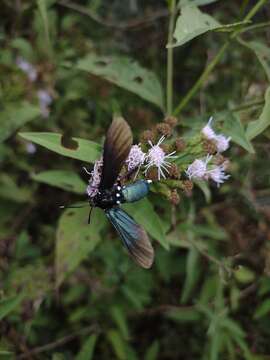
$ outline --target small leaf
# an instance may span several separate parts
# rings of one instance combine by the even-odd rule
[[[1,320],[5,317],[11,312],[19,307],[25,295],[22,292],[18,295],[3,299],[0,302],[0,320]]]
[[[234,271],[234,275],[237,281],[241,283],[242,284],[246,284],[250,283],[255,280],[255,276],[254,272],[247,267],[245,266],[239,266],[237,270]]]
[[[208,185],[207,181],[199,180],[195,180],[194,183],[200,188],[204,195],[205,199],[208,204],[211,202],[211,192],[209,187],[209,183]]]
[[[137,222],[144,227],[146,231],[166,249],[168,250],[169,244],[166,238],[163,225],[159,217],[155,211],[152,204],[149,200],[145,198],[145,199],[141,200],[135,204],[125,204],[124,207],[130,215],[132,215]]]
[[[4,141],[16,131],[28,122],[33,120],[40,115],[40,111],[39,107],[30,104],[26,102],[22,102],[22,103],[14,105],[14,104],[6,106],[0,113],[0,124],[1,128],[0,137],[0,143]]]
[[[270,313],[270,299],[266,299],[261,303],[259,305],[256,309],[255,313],[254,314],[254,319],[259,319],[266,316],[266,315]]]
[[[44,32],[48,48],[51,50],[51,46],[49,28],[48,12],[46,0],[37,0],[37,3],[40,14],[42,21],[44,29]]]
[[[42,146],[61,155],[69,157],[90,163],[95,161],[99,157],[101,153],[101,146],[94,142],[88,140],[76,138],[70,139],[77,145],[76,148],[71,149],[71,148],[63,146],[62,141],[62,136],[61,134],[41,132],[26,132],[18,134],[25,139],[32,142]]]
[[[246,135],[249,140],[251,140],[263,132],[270,124],[270,87],[267,88],[265,95],[265,104],[262,111],[261,115],[260,115],[258,120],[253,121],[249,123],[246,131]]]
[[[231,114],[230,112],[226,118],[222,129],[225,135],[229,136],[235,143],[241,146],[246,150],[251,153],[255,153],[254,149],[251,143],[247,137],[243,126],[240,120],[236,114]]]
[[[159,346],[159,341],[155,340],[148,348],[144,357],[144,360],[156,360],[158,359],[160,344]]]
[[[64,170],[51,170],[49,171],[45,171],[37,174],[33,174],[31,177],[35,180],[44,183],[60,188],[64,190],[80,194],[85,194],[86,190],[86,185],[81,179],[78,175],[73,172]]]
[[[183,288],[181,298],[181,303],[185,303],[190,297],[195,285],[196,285],[198,279],[199,271],[199,254],[197,250],[192,246],[189,251],[187,258],[186,271],[186,277]]]
[[[121,57],[115,56],[107,57],[90,54],[85,58],[80,60],[77,65],[78,69],[86,71],[97,76],[99,76],[123,88],[136,94],[142,98],[156,105],[162,109],[164,108],[163,90],[158,79],[154,73],[141,67],[138,63],[131,59],[126,57]]]
[[[247,42],[239,38],[239,42],[254,52],[262,66],[267,76],[269,83],[270,81],[270,51],[269,47],[262,43],[258,41],[253,41]]]
[[[97,336],[96,334],[92,334],[94,335],[90,335],[86,342],[83,345],[79,353],[76,355],[75,360],[90,360],[93,358],[95,345],[96,344]]]
[[[101,229],[105,226],[106,220],[104,215],[100,209],[94,209],[91,218],[91,225],[87,223],[89,211],[89,207],[86,208],[70,209],[64,212],[60,219],[56,236],[56,278],[57,286],[59,286],[67,275],[71,272],[75,270],[78,265],[90,254],[101,240],[100,233]]]
[[[110,330],[107,334],[108,339],[110,342],[115,352],[117,359],[122,360],[127,360],[126,347],[124,342],[119,332],[115,330]]]
[[[119,306],[113,306],[110,312],[112,317],[122,334],[123,338],[128,339],[129,337],[129,331],[125,315],[125,313],[121,307]]]
[[[19,203],[27,202],[31,200],[31,190],[27,187],[18,186],[17,184],[12,177],[4,173],[0,175],[0,197],[14,202]]]
[[[187,309],[183,307],[183,309],[179,308],[179,309],[170,310],[166,313],[166,317],[167,317],[170,319],[180,323],[186,322],[190,322],[199,321],[199,320],[201,316],[199,312],[195,309]]]
[[[221,24],[211,16],[201,11],[195,6],[189,3],[181,7],[181,13],[177,20],[175,30],[173,36],[176,40],[176,43],[168,44],[167,47],[175,47],[180,46],[190,41],[198,36],[203,34],[209,31],[233,31],[236,27],[242,26],[249,22],[238,22],[236,23],[223,25]]]

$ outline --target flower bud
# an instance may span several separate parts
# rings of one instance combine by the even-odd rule
[[[170,196],[170,200],[173,205],[178,205],[180,202],[180,197],[176,189],[173,189],[171,192]]]
[[[183,138],[177,138],[175,142],[175,145],[176,151],[182,152],[181,151],[185,150],[186,144]]]
[[[170,125],[164,122],[157,124],[156,128],[158,132],[159,133],[167,137],[168,137],[172,135],[172,129]]]
[[[217,151],[217,149],[215,141],[209,139],[205,139],[203,142],[203,148],[206,153],[211,154],[211,155],[216,153]]]
[[[171,164],[171,166],[169,170],[169,174],[171,179],[179,179],[180,177],[180,171],[177,165],[175,164]]]
[[[188,180],[184,180],[183,183],[183,189],[185,193],[187,196],[191,196],[192,195],[193,183],[192,181]]]
[[[166,123],[169,125],[170,125],[171,128],[173,128],[177,125],[178,121],[178,119],[176,117],[172,116],[167,116],[164,121]]]
[[[141,143],[147,144],[149,141],[154,142],[155,140],[156,135],[154,131],[152,130],[147,130],[145,131],[141,134],[140,139]]]

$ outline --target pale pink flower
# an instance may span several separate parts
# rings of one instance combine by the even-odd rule
[[[39,102],[41,113],[44,118],[47,118],[49,115],[50,111],[49,106],[52,102],[52,98],[48,91],[43,89],[41,89],[37,91],[37,96],[39,100]]]
[[[171,152],[170,154],[166,154],[162,148],[160,147],[161,143],[165,140],[165,136],[162,136],[159,140],[157,144],[155,146],[150,140],[149,143],[151,147],[151,148],[148,152],[145,158],[145,160],[149,163],[146,165],[146,169],[145,172],[146,174],[150,167],[154,166],[158,168],[158,178],[160,181],[160,175],[164,178],[166,178],[164,171],[168,173],[168,168],[172,165],[165,159],[173,159],[178,157],[172,155],[175,154],[175,151]]]
[[[186,173],[190,180],[191,179],[203,179],[207,178],[207,166],[212,157],[213,156],[208,155],[207,156],[204,160],[200,159],[196,159],[188,168],[186,171]]]
[[[221,184],[231,176],[227,174],[225,174],[225,170],[223,165],[219,165],[208,171],[208,175],[210,179],[211,179],[215,182],[219,188],[220,184]]]
[[[35,67],[30,63],[28,61],[21,57],[18,57],[16,60],[16,64],[18,67],[20,69],[27,75],[28,79],[32,82],[36,81],[37,77],[37,71]]]
[[[229,147],[229,143],[231,139],[231,137],[226,138],[224,135],[216,135],[214,139],[216,144],[217,150],[220,153],[226,151]]]
[[[90,174],[91,176],[90,181],[89,179],[89,184],[87,187],[86,191],[89,197],[91,198],[95,196],[98,192],[98,188],[101,180],[101,173],[103,165],[103,159],[102,159],[95,161],[94,167]],[[86,170],[86,171],[88,174],[90,173]]]
[[[37,150],[36,145],[31,142],[27,142],[26,145],[26,150],[28,154],[34,154],[36,151]]]
[[[144,163],[146,154],[143,152],[140,146],[141,145],[133,145],[129,153],[128,157],[126,161],[128,167],[128,171],[138,168]]]
[[[205,125],[201,131],[205,138],[210,140],[215,139],[216,135],[212,127],[211,126],[212,120],[213,122],[213,117],[210,117],[209,121],[208,121],[207,125]]]

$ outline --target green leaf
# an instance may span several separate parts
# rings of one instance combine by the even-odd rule
[[[167,47],[175,47],[180,46],[205,33],[209,31],[232,31],[236,28],[242,26],[249,22],[238,22],[236,23],[223,25],[221,24],[211,16],[201,11],[195,6],[192,4],[186,4],[181,7],[181,13],[177,20],[175,30],[173,36],[176,42],[172,44],[168,44]]]
[[[125,315],[125,313],[121,307],[116,305],[112,307],[110,312],[112,317],[122,334],[123,338],[128,339],[129,337],[129,331]]]
[[[254,319],[259,319],[266,316],[266,315],[270,313],[270,299],[266,299],[261,303],[259,305],[256,309],[255,313],[254,314]]]
[[[76,173],[70,171],[62,170],[48,170],[50,171],[45,171],[37,174],[33,174],[31,177],[35,180],[39,182],[45,183],[62,189],[68,191],[80,194],[85,194],[86,190],[86,185]]]
[[[126,204],[123,206],[126,211],[132,216],[133,216],[136,221],[145,228],[146,231],[166,249],[169,250],[169,244],[166,237],[163,225],[159,217],[155,211],[152,204],[148,199],[144,198],[135,204]]]
[[[229,136],[235,143],[241,146],[246,150],[251,153],[255,153],[254,149],[246,134],[245,130],[239,118],[236,114],[232,114],[230,113],[226,118],[222,129],[225,135]]]
[[[97,338],[97,336],[96,334],[92,334],[83,345],[79,353],[76,355],[75,360],[90,360],[93,358],[94,350]]]
[[[7,139],[9,137],[16,131],[28,122],[33,120],[40,115],[40,111],[39,107],[30,104],[26,102],[23,102],[18,104],[18,103],[6,106],[0,113],[0,125],[1,129],[0,136],[0,143]]]
[[[100,232],[107,222],[103,212],[99,209],[94,209],[91,218],[91,224],[87,224],[89,209],[88,207],[86,208],[70,209],[64,212],[60,219],[56,236],[56,282],[58,287],[67,275],[71,272],[75,270],[78,265],[90,254],[101,240]]]
[[[258,120],[253,121],[249,123],[246,131],[246,135],[249,140],[251,140],[263,132],[270,124],[270,87],[267,88],[265,95],[265,104],[262,111],[261,115],[260,115]]]
[[[28,187],[18,186],[15,180],[10,176],[4,173],[0,175],[0,197],[18,203],[22,203],[30,201],[31,197],[31,191]]]
[[[158,340],[155,340],[148,348],[144,357],[144,360],[157,360],[158,358],[160,345]]]
[[[3,299],[0,302],[0,320],[1,320],[14,310],[16,310],[20,305],[25,296],[23,292],[22,292],[18,295]]]
[[[48,48],[51,50],[51,44],[50,39],[49,28],[48,13],[46,0],[38,0],[37,3],[40,14],[42,21],[44,29],[45,36]]]
[[[166,317],[177,322],[183,323],[184,322],[192,322],[197,321],[199,320],[201,316],[199,312],[195,309],[188,309],[184,307],[183,308],[182,310],[181,308],[170,310],[166,313]]]
[[[42,146],[61,155],[69,157],[90,163],[95,161],[100,156],[101,152],[101,146],[94,142],[85,139],[75,138],[69,139],[69,143],[63,143],[63,138],[61,134],[41,132],[26,132],[18,134],[25,139],[34,143]]]
[[[190,297],[195,285],[196,285],[198,279],[199,271],[199,254],[197,250],[192,246],[189,251],[187,258],[186,271],[186,277],[183,288],[181,298],[181,303],[185,303]]]
[[[206,201],[208,204],[211,202],[211,192],[209,187],[209,183],[208,185],[207,181],[199,180],[195,180],[194,182],[200,189],[203,193]]]
[[[163,91],[160,82],[154,73],[141,67],[136,61],[126,57],[113,56],[109,57],[99,56],[91,54],[78,62],[77,67],[78,69],[86,71],[97,76],[99,76],[115,84],[120,87],[132,92],[144,99],[156,105],[162,109],[164,108],[164,104]]]
[[[239,38],[239,42],[254,52],[262,66],[267,76],[269,83],[270,81],[270,51],[269,47],[262,43],[258,41],[253,41],[247,42]]]
[[[116,330],[111,330],[107,333],[107,337],[111,344],[113,348],[116,355],[117,359],[122,360],[127,360],[126,347],[124,341],[121,336],[119,332]]]

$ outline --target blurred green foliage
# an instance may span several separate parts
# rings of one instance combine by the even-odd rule
[[[269,245],[270,199],[269,147],[270,102],[269,3],[263,0],[216,1],[210,0],[155,1],[85,0],[78,2],[66,0],[11,1],[3,0],[1,8],[0,41],[0,167],[0,256],[1,278],[0,303],[0,359],[74,359],[79,360],[102,359],[186,359],[232,359],[266,360],[270,358],[269,334],[270,292],[270,249]],[[182,197],[179,205],[174,206],[156,192],[136,205],[126,205],[130,214],[145,227],[152,239],[157,254],[151,271],[140,269],[127,257],[122,245],[101,211],[95,210],[90,227],[86,224],[88,208],[60,210],[59,205],[85,201],[84,189],[87,179],[81,168],[99,157],[103,139],[113,114],[122,113],[129,123],[137,141],[141,132],[162,120],[170,101],[178,118],[177,133],[181,136],[196,134],[212,114],[215,118],[216,127],[232,138],[233,144],[230,150],[230,179],[218,190],[198,181],[191,197]],[[174,19],[176,26],[171,35],[175,41],[167,43],[169,18]],[[166,57],[174,54],[174,67],[166,66]],[[190,160],[179,158],[177,163],[184,168]]]

